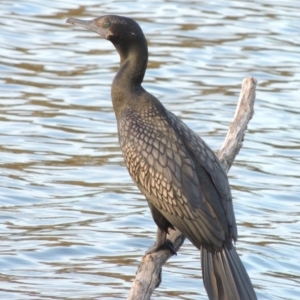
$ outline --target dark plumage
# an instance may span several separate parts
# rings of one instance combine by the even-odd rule
[[[154,220],[159,228],[156,243],[151,252],[155,252],[162,247],[168,247],[172,249],[172,245],[166,242],[166,234],[169,228],[176,228],[185,234],[188,238],[201,252],[201,260],[204,284],[210,299],[238,300],[257,299],[247,273],[232,243],[237,240],[237,228],[233,208],[230,188],[227,177],[217,157],[201,138],[185,125],[180,119],[170,112],[152,95],[145,91],[141,85],[145,72],[148,58],[147,43],[142,30],[136,22],[126,17],[108,15],[90,21],[86,21],[70,18],[66,21],[71,24],[76,24],[93,31],[112,42],[120,55],[120,68],[112,84],[112,99],[118,125],[119,141],[127,168],[133,180],[147,199]]]

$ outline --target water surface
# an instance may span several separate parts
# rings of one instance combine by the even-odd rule
[[[150,56],[144,87],[160,99],[166,107],[179,116],[215,150],[221,146],[234,113],[242,79],[253,75],[258,81],[254,118],[249,125],[244,144],[229,174],[239,231],[238,250],[256,289],[259,299],[299,299],[300,293],[299,249],[300,225],[299,182],[300,170],[300,105],[299,99],[300,73],[299,4],[297,0],[285,1],[279,5],[269,1],[138,1],[130,3],[123,1],[52,1],[22,0],[15,2],[1,1],[0,42],[0,149],[1,153],[0,234],[0,299],[121,299],[126,297],[140,260],[145,251],[154,241],[156,230],[145,201],[127,174],[118,145],[116,123],[110,97],[110,84],[118,68],[119,58],[112,45],[95,34],[64,24],[67,17],[92,18],[106,14],[121,14],[138,20],[147,37]],[[163,283],[155,292],[154,299],[207,299],[201,278],[199,252],[187,241],[176,257],[172,258],[163,269]]]

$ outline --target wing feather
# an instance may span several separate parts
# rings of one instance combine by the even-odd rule
[[[147,198],[165,217],[170,223],[184,233],[198,249],[202,245],[220,247],[225,239],[228,223],[224,225],[219,219],[220,212],[214,210],[217,206],[216,201],[223,197],[227,202],[228,191],[223,184],[217,183],[219,166],[213,153],[204,143],[201,139],[199,141],[183,124],[176,128],[173,114],[169,119],[161,114],[153,112],[144,116],[131,111],[122,117],[119,127],[119,136],[125,162],[131,176],[141,191],[145,194]],[[202,187],[198,169],[200,167],[205,178],[205,181],[218,191],[211,195],[205,194],[205,188]],[[218,199],[207,199],[207,197],[215,198],[219,194]],[[192,138],[191,142],[187,143],[188,138]]]

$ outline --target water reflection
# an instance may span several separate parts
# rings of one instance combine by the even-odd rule
[[[250,124],[244,145],[230,173],[239,232],[238,250],[254,283],[260,299],[299,299],[300,278],[298,253],[299,245],[299,164],[299,94],[300,69],[298,2],[294,0],[275,5],[267,1],[194,2],[180,1],[147,2],[139,1],[133,3],[112,1],[108,3],[71,1],[44,3],[32,0],[15,3],[3,0],[0,5],[3,16],[1,20],[0,87],[1,214],[0,218],[1,268],[0,299],[116,299],[125,298],[140,259],[146,249],[154,240],[155,227],[143,198],[133,185],[124,166],[118,145],[115,119],[110,99],[110,84],[118,66],[118,57],[111,44],[100,39],[95,34],[66,26],[65,21],[70,16],[89,18],[109,13],[123,14],[136,19],[141,24],[149,43],[150,60],[144,86],[170,109],[180,116],[216,150],[220,147],[233,114],[243,77],[255,76],[259,83],[254,117]],[[188,241],[175,259],[171,259],[164,269],[163,284],[154,294],[157,299],[207,299],[201,280],[199,255]]]

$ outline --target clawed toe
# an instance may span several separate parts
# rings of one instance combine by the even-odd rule
[[[173,255],[177,255],[176,251],[173,244],[170,240],[166,239],[164,243],[161,245],[157,245],[156,243],[151,247],[147,250],[146,254],[152,254],[161,250],[163,250],[168,249]]]

